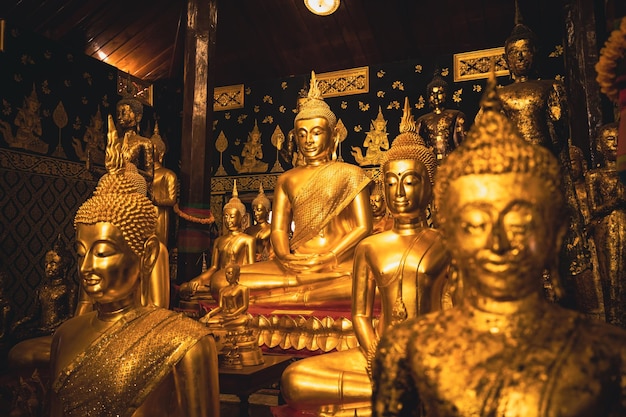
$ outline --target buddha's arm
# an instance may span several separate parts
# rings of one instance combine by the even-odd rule
[[[597,219],[606,215],[609,211],[609,204],[605,202],[599,189],[602,185],[602,180],[603,176],[601,171],[590,171],[585,178],[586,181],[588,204],[591,219]]]
[[[276,257],[283,262],[296,258],[291,253],[289,243],[289,235],[292,219],[292,211],[291,204],[287,195],[284,190],[284,181],[279,178],[274,194],[274,200],[273,207],[274,207],[270,238]]]
[[[550,122],[551,120],[552,128],[550,132],[552,139],[552,143],[556,152],[559,153],[567,146],[567,139],[569,136],[566,94],[563,85],[559,82],[554,82],[548,98],[547,109]]]
[[[209,417],[218,416],[220,408],[217,352],[214,340],[209,336],[205,336],[190,349],[176,366],[174,370],[174,378],[176,386],[177,396],[181,402],[182,415],[189,417]]]
[[[375,328],[372,321],[373,317],[373,308],[375,299],[376,285],[375,281],[371,275],[367,251],[365,245],[359,245],[356,250],[353,267],[352,315],[354,331],[358,341],[366,353],[371,353],[372,357],[368,357],[368,362],[371,360],[378,341]]]
[[[350,253],[362,239],[370,235],[372,231],[373,227],[372,213],[369,201],[369,191],[366,187],[358,194],[341,215],[353,220],[350,232],[345,235],[331,251],[336,258],[340,259],[344,258],[346,254]]]

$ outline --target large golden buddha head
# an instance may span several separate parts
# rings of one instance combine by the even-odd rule
[[[525,142],[507,118],[500,113],[494,78],[483,99],[483,114],[470,130],[466,139],[438,168],[434,189],[436,219],[461,270],[464,281],[484,294],[495,298],[520,297],[538,288],[542,271],[554,265],[565,229],[564,218],[565,201],[562,194],[559,163],[548,149]]]

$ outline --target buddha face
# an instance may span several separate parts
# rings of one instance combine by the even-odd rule
[[[238,209],[233,207],[229,207],[223,210],[223,222],[225,226],[228,231],[238,231],[241,227],[242,216]]]
[[[401,215],[415,215],[429,203],[432,197],[432,188],[429,179],[428,172],[424,164],[417,160],[413,159],[405,160],[393,160],[386,163],[383,172],[385,183],[385,200],[388,208],[394,217]]]
[[[509,69],[513,75],[518,76],[527,75],[533,67],[535,51],[533,44],[529,39],[520,39],[506,45],[505,56]]]
[[[384,215],[386,210],[386,207],[384,197],[380,194],[374,194],[370,196],[370,206],[371,206],[374,217],[380,217]]]
[[[453,256],[462,270],[465,286],[475,288],[479,294],[499,300],[509,300],[523,297],[541,289],[541,272],[552,259],[557,247],[556,232],[556,210],[549,210],[553,197],[544,182],[530,174],[508,173],[499,175],[489,174],[476,174],[460,177],[450,184],[445,210],[447,220],[442,226]]]
[[[99,222],[95,224],[78,224],[76,228],[77,232],[76,236],[79,272],[83,288],[92,300],[101,304],[114,302],[126,299],[133,294],[139,281],[141,263],[140,259],[131,249],[118,227],[108,222]]]
[[[233,284],[237,282],[238,281],[239,273],[239,269],[238,267],[231,264],[230,264],[226,266],[224,270],[226,279],[228,283]]]
[[[571,171],[571,175],[574,180],[582,179],[584,172],[584,162],[582,156],[576,151],[570,150],[569,155],[570,153]]]
[[[48,279],[53,279],[62,277],[62,273],[65,267],[65,261],[55,251],[51,250],[46,253],[45,258],[45,274]]]
[[[265,206],[261,203],[257,203],[252,205],[252,211],[255,222],[260,224],[262,223],[266,223],[268,218],[269,212]]]
[[[617,148],[618,126],[617,124],[611,124],[607,126],[604,126],[598,136],[598,147],[601,152],[605,158],[609,161],[615,161],[617,154]]]
[[[300,119],[295,122],[296,137],[300,154],[301,153],[308,164],[329,159],[333,148],[333,140],[332,131],[327,120],[322,117],[307,119]]]
[[[431,88],[429,92],[429,102],[432,107],[436,108],[444,104],[446,100],[446,92],[443,86],[436,86]]]
[[[138,120],[134,111],[129,104],[122,104],[117,106],[117,119],[119,124],[122,129],[126,128],[130,128],[136,126]]]

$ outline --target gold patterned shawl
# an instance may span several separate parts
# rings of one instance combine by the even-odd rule
[[[197,341],[209,333],[207,328],[181,314],[165,309],[152,306],[139,308],[128,313],[110,328],[67,366],[54,381],[52,387],[60,399],[66,416],[92,417],[105,416],[131,416],[147,397]]]
[[[295,224],[295,230],[290,243],[291,249],[294,250],[317,234],[334,218],[353,201],[356,196],[369,184],[370,180],[361,168],[347,163],[332,161],[317,169],[292,202],[293,212],[293,220]]]

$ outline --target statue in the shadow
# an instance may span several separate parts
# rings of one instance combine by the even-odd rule
[[[459,270],[463,296],[453,308],[405,321],[384,333],[379,344],[373,367],[373,415],[378,416],[547,416],[578,417],[593,415],[620,416],[625,414],[626,332],[618,327],[587,318],[578,312],[550,303],[543,295],[541,280],[543,269],[552,269],[567,226],[564,211],[566,205],[562,190],[559,160],[546,148],[530,144],[521,138],[516,128],[502,114],[492,78],[482,103],[483,111],[465,140],[438,168],[434,191],[437,222]]]
[[[299,151],[303,156],[305,164],[286,171],[278,178],[274,192],[271,240],[276,259],[242,266],[240,282],[251,290],[251,303],[270,305],[322,306],[327,305],[351,305],[352,281],[351,273],[354,249],[359,241],[370,234],[372,229],[372,217],[369,205],[369,179],[360,167],[338,161],[333,158],[338,142],[336,127],[337,118],[322,98],[313,72],[307,99],[301,105],[294,124]],[[224,274],[217,271],[211,279],[211,290],[216,298],[221,288],[227,285]],[[294,226],[293,235],[290,240],[292,221]]]
[[[523,138],[530,143],[544,147],[552,152],[559,161],[561,167],[563,190],[565,194],[568,210],[565,215],[569,217],[569,227],[559,256],[563,259],[558,271],[554,271],[549,277],[551,281],[561,280],[565,292],[559,296],[561,303],[577,308],[581,308],[581,303],[576,301],[576,293],[585,293],[588,288],[593,288],[593,277],[590,272],[591,262],[584,232],[584,222],[572,180],[568,144],[568,106],[564,86],[560,81],[553,79],[538,79],[536,71],[538,40],[530,28],[521,23],[521,16],[517,12],[515,26],[505,42],[505,59],[514,82],[498,89],[504,113],[516,127]]]
[[[465,118],[464,113],[459,110],[449,109],[445,108],[449,88],[448,84],[437,71],[432,80],[427,86],[427,91],[428,101],[432,111],[417,118],[417,132],[425,141],[427,145],[434,153],[439,164],[440,162],[463,141],[466,133]]]
[[[263,363],[262,353],[259,346],[259,329],[251,329],[248,325],[253,317],[247,312],[249,305],[249,289],[239,283],[240,265],[232,262],[225,265],[224,272],[229,285],[221,289],[219,294],[218,305],[201,318],[200,321],[208,326],[216,340],[220,351],[219,356],[220,366],[232,368],[239,368],[243,366],[251,366]]]
[[[158,212],[157,221],[157,236],[162,243],[167,247],[170,234],[172,221],[171,217],[173,208],[177,202],[178,196],[178,180],[176,174],[171,170],[162,165],[166,150],[166,145],[160,135],[157,122],[155,126],[154,132],[150,139],[154,146],[155,157],[154,162],[154,175],[152,185],[152,201],[157,207]]]
[[[432,185],[437,165],[434,155],[415,132],[415,122],[410,112],[410,107],[405,106],[400,132],[383,159],[382,174],[385,195],[389,210],[393,216],[393,229],[364,238],[356,248],[353,271],[352,319],[355,334],[361,346],[349,350],[310,357],[291,364],[284,372],[281,381],[281,393],[290,407],[308,412],[347,417],[366,416],[371,415],[371,389],[370,370],[380,335],[388,328],[407,319],[441,309],[450,256],[438,231],[425,226],[425,209],[432,199]],[[373,316],[376,295],[380,297],[381,311],[380,317]]]
[[[119,130],[119,134],[123,139],[122,152],[126,161],[132,163],[147,182],[149,193],[151,196],[151,186],[154,173],[154,145],[150,139],[140,135],[140,124],[143,117],[143,104],[138,100],[131,97],[121,99],[117,104],[117,127]]]
[[[261,139],[261,134],[256,119],[253,130],[248,134],[248,139],[244,144],[241,155],[241,159],[236,156],[232,156],[231,160],[237,173],[257,173],[266,172],[268,168],[268,163],[262,162],[263,154]]]
[[[393,227],[393,218],[390,212],[388,211],[383,189],[381,182],[384,180],[378,179],[373,184],[372,191],[370,195],[370,203],[373,219],[373,225],[372,234],[374,234],[389,230]]]
[[[588,198],[594,241],[597,251],[600,275],[602,283],[606,321],[626,329],[626,186],[620,181],[616,167],[618,131],[618,123],[614,122],[600,126],[596,139],[597,148],[603,160],[603,167],[589,171],[586,179]]]
[[[376,120],[372,120],[370,130],[366,135],[363,145],[367,150],[364,156],[360,147],[352,147],[352,155],[354,156],[355,160],[360,166],[373,165],[380,165],[385,153],[389,148],[389,143],[387,129],[387,122],[384,118],[382,112],[380,105]]]
[[[223,222],[227,233],[217,238],[213,244],[210,267],[198,276],[181,285],[179,289],[180,296],[183,300],[198,299],[210,299],[219,300],[219,290],[228,284],[221,286],[217,289],[213,287],[214,275],[219,271],[223,271],[226,266],[232,262],[242,265],[255,263],[256,242],[255,238],[243,232],[242,221],[246,213],[245,206],[238,197],[237,185],[235,180],[231,199],[223,208]]]
[[[17,321],[12,327],[12,336],[18,339],[24,339],[12,348],[9,353],[9,365],[15,369],[23,369],[30,372],[39,367],[46,369],[49,365],[52,334],[62,323],[72,317],[76,304],[77,288],[68,271],[72,261],[72,256],[60,234],[56,240],[52,249],[45,253],[45,280],[36,288],[35,301],[35,309],[33,313]]]
[[[79,274],[83,288],[94,303],[94,311],[70,319],[58,328],[53,338],[51,354],[51,416],[159,416],[182,415],[190,417],[206,417],[219,415],[218,365],[215,343],[206,327],[182,314],[152,305],[141,305],[141,293],[148,291],[151,271],[157,261],[160,243],[156,237],[156,209],[149,199],[140,193],[124,174],[124,159],[121,152],[122,144],[115,133],[109,137],[106,154],[107,174],[102,178],[92,196],[78,210],[75,219]]]
[[[252,200],[252,211],[254,224],[245,229],[245,233],[256,238],[256,252],[255,259],[257,262],[262,261],[266,261],[274,258],[274,255],[270,240],[271,232],[271,224],[269,221],[269,217],[271,210],[271,203],[269,199],[265,194],[262,185],[260,185],[258,195]]]

